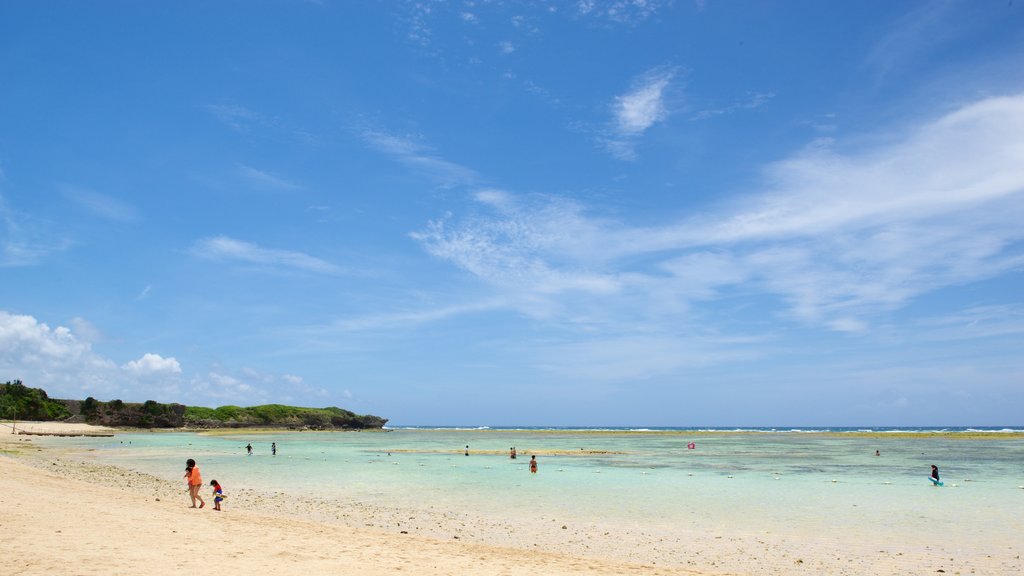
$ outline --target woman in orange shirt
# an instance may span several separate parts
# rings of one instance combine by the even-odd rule
[[[200,504],[197,508],[202,508],[206,505],[199,491],[202,485],[202,478],[199,468],[196,464],[194,459],[187,459],[186,476],[188,483],[189,493],[192,503],[192,508],[196,508],[196,500],[198,499]]]

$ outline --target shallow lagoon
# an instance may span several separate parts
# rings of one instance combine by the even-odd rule
[[[902,539],[949,537],[982,542],[991,531],[1020,531],[1024,520],[1024,438],[1016,434],[977,435],[965,434],[865,434],[491,430],[439,430],[399,429],[383,432],[251,433],[205,435],[190,433],[130,433],[102,439],[76,439],[71,443],[90,450],[90,458],[172,480],[180,479],[186,458],[196,458],[206,478],[217,478],[228,490],[246,488],[334,500],[421,509],[435,507],[502,519],[517,514],[539,514],[579,522],[642,526],[666,530],[712,526],[723,531],[770,532],[815,535],[840,532],[847,535],[888,533]],[[931,464],[939,465],[946,487],[933,488],[926,478]],[[529,455],[538,454],[540,473],[528,474]],[[256,453],[246,457],[244,446],[251,441]],[[516,446],[520,458],[508,458],[509,447]],[[270,455],[270,442],[277,442],[278,456]],[[471,456],[462,454],[468,443]]]

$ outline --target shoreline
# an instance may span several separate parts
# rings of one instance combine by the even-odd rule
[[[288,427],[271,427],[267,426],[202,428],[189,427],[173,428],[141,428],[100,426],[82,423],[19,421],[15,424],[20,432],[27,430],[26,434],[104,436],[114,435],[118,433],[191,433],[210,436],[289,434],[334,433],[388,433],[399,430],[410,430],[419,433],[441,433],[464,432],[478,434],[562,435],[566,434],[599,437],[630,436],[691,436],[696,437],[727,436],[763,436],[767,438],[775,436],[898,439],[929,439],[940,438],[970,440],[974,439],[993,440],[1005,439],[1012,440],[1024,438],[1024,427],[1006,428],[998,430],[970,430],[954,431],[937,429],[916,431],[904,430],[879,431],[857,430],[842,431],[832,430],[800,430],[796,429],[776,430],[742,429],[716,430],[606,429],[570,428],[497,428],[389,427],[369,429],[345,428],[323,429],[299,429]],[[10,420],[0,420],[0,434],[9,432],[12,425]]]
[[[907,430],[883,431],[787,430],[684,430],[628,429],[546,428],[542,429],[528,428],[449,428],[387,427],[382,431],[407,430],[422,433],[447,433],[460,432],[486,434],[561,435],[578,435],[599,437],[630,436],[692,436],[696,437],[731,436],[761,436],[767,438],[780,436],[805,437],[866,438],[917,439],[947,438],[978,439],[1024,439],[1024,427],[1000,430],[973,430],[957,431],[933,430],[911,431]]]
[[[326,533],[367,540],[363,547],[377,556],[374,563],[393,554],[393,543],[412,539],[431,549],[443,548],[440,559],[414,546],[412,568],[427,575],[465,573],[443,569],[454,558],[480,553],[483,564],[474,566],[474,573],[624,574],[790,574],[797,570],[829,575],[900,574],[943,570],[947,573],[1005,573],[1020,569],[1020,561],[993,546],[963,549],[963,544],[916,539],[892,543],[862,532],[856,537],[827,530],[815,533],[786,528],[756,531],[714,520],[679,526],[623,525],[567,519],[520,502],[500,517],[483,515],[468,509],[445,508],[428,501],[416,508],[383,501],[375,503],[352,498],[288,493],[286,487],[264,491],[239,486],[226,486],[225,518],[240,516],[281,541],[305,540]],[[95,460],[96,455],[51,439],[43,445],[30,436],[0,434],[0,472],[15,483],[55,482],[58,493],[89,500],[92,487],[105,487],[101,499],[116,508],[138,508],[142,515],[133,522],[151,523],[150,516],[168,510],[185,526],[193,521],[182,484]],[[135,532],[136,527],[105,516],[98,521],[85,517],[67,522],[99,523],[96,530],[111,529],[110,539],[121,538],[119,531]],[[293,572],[276,557],[262,557],[263,567],[272,566],[274,573],[308,575],[308,563]],[[364,573],[396,573],[402,569],[378,563],[357,568]],[[177,549],[160,538],[145,545],[168,554]],[[297,534],[276,534],[282,522],[303,526]],[[509,557],[528,566],[543,556],[544,567],[522,568],[509,564]],[[53,504],[49,493],[25,496],[28,500]],[[25,522],[39,521],[49,506],[41,506]],[[219,522],[212,511],[199,512],[204,522]],[[89,555],[88,549],[68,552]],[[36,471],[46,478],[32,480]],[[230,573],[239,571],[237,567],[225,567]],[[6,510],[7,496],[0,495]]]
[[[73,478],[75,472],[91,472],[80,465],[54,462],[56,473],[0,456],[0,470],[9,480],[0,495],[0,503],[5,512],[5,564],[21,575],[46,575],[64,572],[72,565],[76,574],[140,573],[169,576],[188,569],[192,573],[269,573],[284,576],[307,576],[311,573],[397,574],[410,572],[430,576],[465,574],[535,574],[612,576],[617,574],[698,575],[696,571],[580,558],[553,553],[438,540],[426,537],[350,527],[258,511],[233,509],[226,502],[224,513],[188,509],[184,492],[154,496],[146,494],[149,481],[144,475],[128,473],[122,478],[127,491],[102,483]]]

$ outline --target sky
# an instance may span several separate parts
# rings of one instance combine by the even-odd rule
[[[1024,4],[1008,0],[873,2],[662,0],[498,1],[262,1],[96,2],[10,0],[0,6],[0,381],[19,379],[56,397],[162,401],[204,406],[278,404],[339,407],[389,418],[392,425],[793,426],[1021,425],[1024,405]]]

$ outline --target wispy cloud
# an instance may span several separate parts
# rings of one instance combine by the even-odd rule
[[[928,340],[959,340],[989,338],[1003,338],[1016,335],[1024,335],[1024,304],[1012,304],[973,306],[937,317],[927,319],[921,322],[922,330]]]
[[[469,184],[477,180],[477,175],[473,170],[444,159],[435,154],[427,147],[408,137],[395,135],[375,130],[367,130],[362,133],[365,142],[375,149],[394,158],[412,170],[443,186],[452,186]]]
[[[127,203],[110,196],[93,191],[71,186],[64,186],[64,196],[96,216],[109,220],[123,222],[132,222],[139,219],[139,215],[136,209]]]
[[[276,116],[267,114],[236,104],[208,104],[202,107],[223,124],[232,130],[241,134],[257,133],[261,131],[265,131],[285,137],[291,140],[306,144],[315,142],[316,138],[312,133]]]
[[[630,91],[615,97],[611,107],[612,115],[612,123],[609,134],[603,138],[606,148],[617,158],[628,160],[635,159],[635,145],[640,136],[653,125],[667,118],[670,112],[666,104],[666,92],[677,71],[673,68],[655,68],[636,79]]]
[[[959,25],[950,25],[949,18],[953,13],[954,2],[937,2],[915,7],[902,16],[892,20],[889,27],[868,54],[864,65],[876,75],[877,80],[881,81],[892,74],[907,67],[933,50],[964,32],[966,28],[963,22],[958,22]]]
[[[197,241],[192,248],[192,253],[201,258],[219,261],[236,262],[261,266],[272,269],[293,269],[322,274],[337,274],[343,272],[340,267],[321,259],[300,252],[263,248],[257,245],[224,236],[218,236]]]
[[[337,320],[324,330],[330,331],[343,332],[355,332],[379,330],[415,326],[439,321],[449,318],[503,308],[505,304],[499,300],[492,300],[473,303],[468,303],[400,312],[347,318]]]
[[[716,116],[727,115],[735,112],[747,110],[753,110],[761,107],[774,98],[775,94],[771,92],[760,92],[750,94],[745,98],[733,102],[725,106],[718,107],[706,108],[697,112],[693,115],[693,119],[698,120],[709,118]]]
[[[670,2],[663,2],[656,0],[576,0],[576,15],[600,18],[619,23],[633,23],[642,21],[652,16]]]
[[[0,195],[0,247],[0,267],[10,267],[31,266],[39,264],[48,256],[53,253],[67,251],[72,245],[71,240],[59,233],[51,232],[52,226],[30,215],[10,207],[4,197]]]
[[[776,298],[782,305],[776,312],[805,323],[843,332],[866,332],[877,314],[901,308],[920,295],[944,288],[991,278],[1024,267],[1024,226],[1024,138],[1024,95],[979,101],[929,122],[874,140],[886,142],[875,147],[843,151],[840,142],[821,141],[766,169],[762,185],[739,201],[659,227],[639,227],[590,215],[584,205],[554,198],[517,197],[506,192],[484,191],[475,197],[493,213],[457,222],[451,218],[434,222],[414,237],[432,254],[456,265],[499,289],[512,301],[561,317],[609,318],[618,315],[636,322],[656,317],[651,307],[686,312],[698,303],[731,296],[737,291]]]
[[[266,121],[264,116],[243,106],[228,104],[208,104],[203,107],[232,130],[239,132],[248,132],[254,123],[262,123]]]
[[[249,183],[259,188],[281,190],[294,190],[300,188],[300,186],[290,181],[268,172],[244,165],[240,165],[238,169],[239,175]]]

